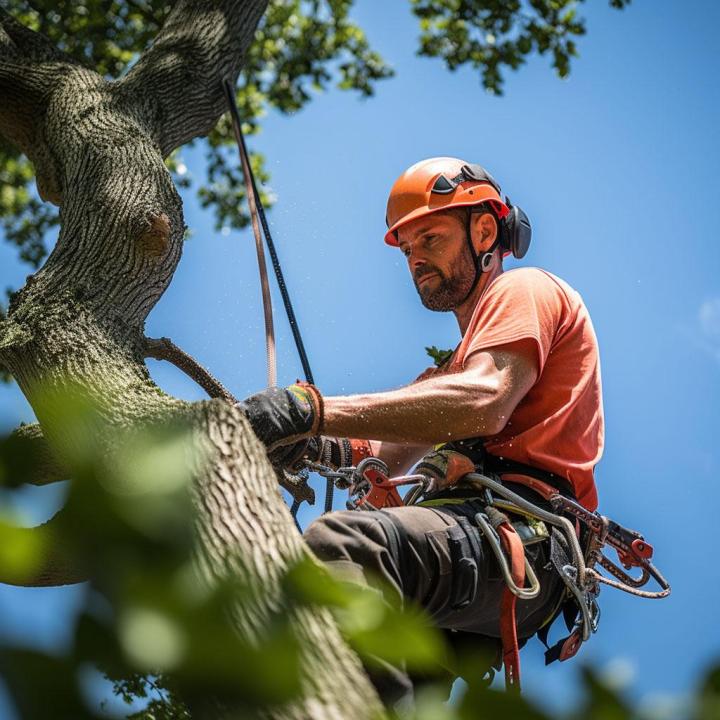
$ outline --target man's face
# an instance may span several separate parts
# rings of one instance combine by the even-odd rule
[[[399,228],[398,233],[399,246],[406,258],[416,288],[423,304],[428,309],[438,311],[451,311],[464,301],[471,289],[475,278],[474,261],[466,241],[466,227],[459,215],[452,213],[435,213],[414,220]]]

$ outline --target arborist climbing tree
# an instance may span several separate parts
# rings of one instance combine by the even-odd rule
[[[561,279],[537,267],[503,272],[503,256],[525,257],[532,236],[528,217],[504,195],[495,179],[480,166],[456,158],[443,157],[420,161],[404,172],[393,185],[387,202],[385,242],[402,252],[423,306],[433,311],[454,312],[462,339],[447,359],[398,391],[327,398],[312,384],[268,389],[241,404],[275,464],[294,471],[303,460],[337,468],[357,467],[351,486],[356,511],[326,514],[309,526],[304,536],[313,551],[340,576],[360,584],[377,584],[423,607],[454,643],[471,638],[496,641],[497,653],[489,662],[498,669],[504,663],[507,686],[519,689],[519,645],[552,622],[569,599],[575,606],[570,636],[548,652],[548,659],[568,659],[597,627],[599,578],[592,568],[608,532],[594,527],[598,499],[593,472],[603,450],[604,426],[598,346],[590,318],[580,295]],[[386,705],[406,700],[413,690],[410,680],[397,669],[371,675]],[[624,530],[623,563],[643,565],[652,552],[641,537]],[[403,506],[395,488],[406,482],[421,483],[411,505]],[[554,526],[568,525],[570,520],[584,520],[579,539],[571,525],[565,538]],[[661,597],[668,591],[665,581],[657,574]],[[514,503],[507,515],[499,510],[508,499]],[[416,465],[412,477],[401,477]],[[401,478],[391,483],[388,472]]]
[[[521,641],[553,613],[565,589],[557,574],[540,567],[549,545],[540,525],[499,516],[477,503],[476,471],[517,476],[518,494],[537,492],[521,478],[544,482],[592,511],[595,502],[592,467],[600,452],[601,423],[594,339],[580,300],[565,284],[539,269],[502,274],[502,254],[523,255],[530,237],[526,219],[482,168],[451,159],[413,167],[398,183],[388,203],[388,242],[401,247],[423,302],[432,309],[455,311],[463,339],[448,363],[400,391],[347,398],[326,397],[311,384],[268,390],[241,403],[168,340],[144,337],[144,321],[169,284],[181,255],[184,226],[181,202],[165,162],[182,145],[211,132],[226,109],[226,80],[233,84],[254,37],[261,44],[247,56],[260,70],[268,52],[289,46],[275,39],[292,3],[272,3],[269,22],[255,35],[267,2],[178,2],[154,15],[152,4],[133,3],[114,25],[142,29],[143,47],[115,46],[110,58],[101,57],[106,37],[81,46],[52,6],[18,1],[11,13],[0,9],[0,128],[4,183],[22,189],[35,178],[40,198],[2,193],[5,231],[37,266],[43,259],[42,229],[60,223],[60,236],[51,256],[14,296],[0,327],[0,366],[15,379],[37,414],[39,425],[18,433],[46,459],[38,483],[70,478],[72,471],[61,463],[91,435],[110,458],[123,432],[149,424],[186,424],[205,461],[190,463],[199,575],[210,586],[232,576],[252,587],[252,592],[231,601],[232,631],[252,648],[259,631],[280,615],[288,622],[299,649],[299,690],[273,717],[366,717],[380,710],[377,696],[327,611],[293,605],[283,583],[285,571],[307,552],[278,493],[276,479],[257,434],[277,468],[294,472],[314,464],[327,473],[354,467],[347,476],[357,508],[367,502],[376,512],[329,515],[309,528],[305,538],[316,555],[357,583],[375,582],[373,567],[397,595],[423,603],[440,627],[501,638],[511,683],[517,679],[516,623]],[[558,72],[565,75],[579,21],[541,8],[536,23],[501,8],[489,18],[478,1],[476,30],[518,31],[507,56],[477,47],[467,56],[484,66],[486,86],[500,90],[500,65],[514,66],[532,49],[553,54]],[[588,418],[592,429],[587,445],[563,438],[561,445],[533,425],[549,415],[554,395],[536,389],[553,375],[566,387],[581,381],[588,395],[556,408],[559,418]],[[187,404],[158,391],[143,362],[148,356],[171,360],[203,384],[215,401]],[[72,433],[43,398],[48,386],[56,393],[79,388],[96,402],[99,420],[85,436]],[[419,458],[423,505],[387,510],[364,485],[373,467],[378,488],[394,499],[385,477],[404,473]],[[451,8],[418,2],[414,11],[424,20],[424,51],[457,66],[455,51],[435,42]],[[88,577],[53,545],[30,585],[66,584]],[[308,21],[292,38],[289,66],[309,47],[323,50],[318,62],[336,59],[342,40],[327,48],[325,26]],[[362,91],[387,72],[359,40],[349,48],[360,69],[349,81]],[[492,578],[490,568],[504,556],[514,589],[523,591],[523,575],[538,577],[540,594],[513,605],[506,576]],[[566,377],[554,358],[563,340],[587,362],[578,377]],[[399,669],[374,679],[388,703],[410,687]],[[273,100],[294,110],[306,100],[301,84],[280,87]],[[516,436],[529,468],[503,465],[510,436]],[[497,536],[498,546],[487,548],[477,528],[485,521]],[[212,197],[222,218],[240,197]],[[527,541],[527,565],[517,562],[519,536]],[[468,440],[479,442],[430,450],[437,442]],[[331,3],[345,22],[349,3]],[[217,706],[209,702],[202,717],[221,716]],[[252,90],[246,77],[242,99],[251,106]],[[30,233],[23,214],[35,212],[37,222]],[[42,529],[48,535],[63,524],[61,516]],[[60,207],[62,215],[45,214],[43,202]],[[229,122],[224,122],[218,141],[230,139]],[[493,581],[487,609],[477,606]],[[219,159],[210,174],[231,170]],[[427,564],[440,566],[436,585]],[[305,78],[323,77],[312,64]]]

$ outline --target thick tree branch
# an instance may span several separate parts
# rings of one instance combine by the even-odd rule
[[[65,76],[79,66],[77,62],[59,50],[43,36],[22,25],[4,10],[0,9],[0,114],[0,134],[24,152],[36,166],[38,190],[42,198],[59,205],[61,195],[57,180],[58,169],[43,136],[43,127],[49,103],[54,92],[60,87]]]
[[[32,573],[14,572],[5,567],[0,567],[0,583],[24,587],[49,587],[80,583],[88,580],[88,574],[65,540],[63,526],[65,522],[63,515],[65,511],[61,510],[47,522],[37,527],[13,529],[13,535],[16,542],[31,544],[41,548],[39,558]]]
[[[16,20],[7,12],[0,7],[0,27],[2,31],[0,37],[5,36],[9,42],[0,42],[0,60],[4,61],[11,55],[25,63],[58,62],[76,64],[75,60],[66,55],[41,34],[28,28]]]
[[[227,78],[234,82],[238,76],[246,49],[253,40],[256,27],[269,0],[180,0],[173,8],[156,40],[120,83],[119,89],[128,110],[146,126],[165,158],[175,149],[196,137],[206,135],[213,127],[225,109],[222,81]]]
[[[231,615],[239,639],[252,644],[286,601],[283,583],[287,571],[307,552],[282,497],[265,452],[239,407],[219,399],[190,405],[158,392],[138,354],[138,335],[150,311],[169,284],[180,257],[184,226],[181,203],[161,156],[211,127],[223,110],[222,78],[235,79],[244,49],[249,45],[267,0],[178,0],[157,42],[121,83],[109,83],[91,70],[59,63],[65,73],[41,98],[38,143],[56,168],[63,199],[60,238],[47,262],[13,299],[0,343],[2,359],[29,400],[52,445],[72,455],[86,447],[87,435],[65,420],[62,405],[46,401],[49,388],[54,397],[80,391],[93,398],[99,418],[92,437],[98,452],[112,454],[128,431],[159,424],[189,423],[199,458],[188,462],[196,544],[196,568],[210,588],[234,578],[253,591],[234,598]],[[380,716],[380,706],[357,658],[344,643],[328,611],[294,604],[288,600],[289,622],[298,642],[304,694],[283,706],[269,708],[263,715],[279,719]],[[62,544],[70,518],[56,525],[57,517],[40,530],[47,552],[30,582],[36,586],[83,579]],[[4,31],[3,48],[16,44],[10,32]]]
[[[30,424],[19,427],[0,443],[0,450],[2,454],[10,485],[28,484],[41,486],[69,479],[68,471],[64,470],[56,458],[43,434],[39,424]]]
[[[163,337],[159,339],[144,338],[144,357],[167,361],[174,365],[204,389],[211,398],[218,398],[226,400],[232,403],[237,403],[238,399],[228,390],[208,371],[197,362],[194,358],[183,351],[168,338]]]

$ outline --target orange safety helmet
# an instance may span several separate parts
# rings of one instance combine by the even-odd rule
[[[398,245],[397,232],[398,228],[414,219],[436,212],[456,207],[470,206],[486,203],[491,205],[499,221],[510,214],[510,207],[502,198],[499,184],[481,166],[450,157],[437,157],[421,161],[408,168],[395,182],[388,197],[386,219],[388,229],[385,235],[385,243],[394,246]]]

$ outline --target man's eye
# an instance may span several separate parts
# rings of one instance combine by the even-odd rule
[[[401,251],[406,258],[409,257],[410,253],[410,249],[406,247],[405,248],[401,248]]]

